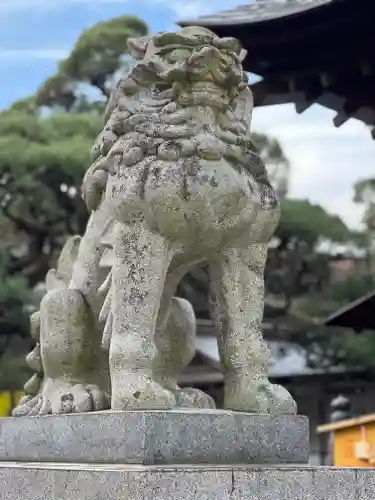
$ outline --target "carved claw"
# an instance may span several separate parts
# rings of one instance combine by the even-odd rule
[[[70,383],[63,381],[50,379],[46,381],[41,393],[38,397],[38,402],[30,412],[29,415],[63,414],[76,413],[81,413],[104,410],[109,408],[109,396],[97,386],[92,384],[80,384]]]
[[[211,409],[215,409],[216,406],[214,400],[208,395],[202,391],[194,388],[187,388],[185,389],[181,389],[175,393],[176,400],[177,402],[177,406],[181,408],[190,408]]]
[[[124,374],[118,382],[112,380],[112,410],[143,410],[148,409],[152,410],[163,409],[170,409],[176,407],[176,400],[173,392],[166,390],[161,386],[147,377],[134,374]]]
[[[12,416],[16,417],[29,416],[34,409],[34,408],[38,406],[39,402],[39,396],[34,396],[28,395],[21,398],[21,399],[18,406],[12,411]]]
[[[287,390],[281,386],[265,382],[256,386],[250,382],[249,384],[244,380],[240,380],[230,388],[228,384],[225,388],[225,398],[224,407],[230,410],[254,413],[275,414],[297,414],[297,409],[296,404]]]

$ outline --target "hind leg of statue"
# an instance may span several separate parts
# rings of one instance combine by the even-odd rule
[[[141,221],[134,225],[116,224],[114,239],[115,260],[112,270],[112,332],[109,353],[112,392],[111,403],[112,410],[165,409],[176,407],[176,400],[172,392],[162,387],[153,377],[153,361],[156,353],[155,338],[155,331],[160,302],[169,265],[171,252],[166,241],[160,236],[152,232]]]
[[[43,378],[43,366],[41,357],[40,340],[40,312],[38,311],[30,315],[30,330],[31,336],[36,343],[34,349],[30,352],[26,358],[26,363],[34,374],[26,383],[24,386],[24,396],[19,401],[17,406],[12,410],[12,416],[24,416],[29,415],[32,410],[39,405],[39,394],[42,386]]]
[[[43,378],[43,367],[41,357],[41,353],[39,341],[39,333],[38,331],[37,343],[33,350],[28,355],[26,359],[27,366],[35,373],[26,383],[24,387],[24,396],[19,401],[17,406],[13,409],[12,414],[14,416],[25,416],[30,414],[39,404],[39,394],[42,386]]]
[[[178,407],[195,408],[214,408],[215,404],[212,398],[200,390],[193,388],[179,388],[178,379],[181,373],[191,361],[195,355],[196,323],[194,311],[190,303],[184,299],[174,296],[177,285],[187,270],[182,267],[168,274],[161,301],[155,336],[155,341],[157,349],[157,354],[154,360],[153,367],[154,379],[161,385],[173,393]]]
[[[40,331],[41,356],[43,362],[44,378],[41,390],[38,396],[38,403],[29,415],[44,414],[77,413],[108,409],[109,405],[108,391],[109,387],[109,381],[108,358],[101,348],[101,333],[89,307],[79,291],[63,287],[49,291],[41,303],[40,316],[41,320]]]
[[[218,334],[218,342],[221,361],[224,368],[224,407],[231,410],[259,413],[296,413],[296,405],[291,396],[283,387],[271,384],[268,378],[268,366],[269,352],[266,343],[262,338],[261,325],[263,314],[264,288],[264,269],[267,252],[267,244],[259,244],[245,248],[237,247],[224,252],[210,267],[210,300],[213,320],[215,321]]]
[[[24,416],[28,415],[34,411],[34,409],[39,407],[40,400],[39,395],[42,385],[43,377],[41,373],[37,373],[25,384],[24,391],[25,395],[20,399],[16,408],[12,412],[12,416]],[[38,345],[32,352],[34,354],[39,350],[40,350]]]

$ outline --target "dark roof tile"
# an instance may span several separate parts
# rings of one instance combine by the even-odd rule
[[[231,25],[253,23],[279,18],[301,13],[330,3],[336,0],[256,0],[246,5],[242,5],[232,10],[220,12],[216,14],[203,16],[197,19],[177,22],[182,26],[194,25],[209,26]]]

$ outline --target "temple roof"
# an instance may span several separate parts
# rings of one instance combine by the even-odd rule
[[[181,26],[199,25],[209,28],[221,37],[236,37],[248,52],[244,65],[245,70],[262,78],[252,86],[255,106],[290,103],[294,103],[297,113],[302,113],[315,102],[338,112],[333,121],[338,128],[351,118],[357,118],[373,129],[372,134],[375,139],[375,32],[373,28],[375,21],[375,2],[371,0],[271,0],[255,0],[230,11],[179,22]]]
[[[371,292],[348,304],[334,313],[326,319],[325,324],[327,326],[350,328],[357,332],[360,332],[366,330],[375,330],[375,318],[374,314],[375,300],[375,292]]]
[[[206,26],[231,25],[236,25],[254,23],[291,16],[298,15],[305,12],[325,5],[330,3],[335,0],[255,0],[254,2],[244,5],[239,6],[235,9],[224,11],[214,14],[203,16],[197,19],[180,21],[178,24],[182,25],[201,25]]]

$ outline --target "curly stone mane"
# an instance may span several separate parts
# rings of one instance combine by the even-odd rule
[[[267,182],[265,169],[257,154],[250,138],[250,126],[253,103],[252,95],[247,83],[247,77],[241,66],[246,53],[235,38],[220,38],[205,28],[189,27],[174,33],[159,33],[153,36],[129,41],[129,46],[136,62],[127,75],[119,81],[111,96],[105,115],[105,127],[97,139],[92,151],[94,163],[87,172],[83,184],[83,195],[89,210],[95,209],[100,202],[109,175],[131,167],[144,168],[151,161],[157,161],[162,169],[164,163],[183,161],[188,175],[194,175],[199,167],[199,160],[217,161],[224,158],[236,168],[249,169],[256,181]]]

